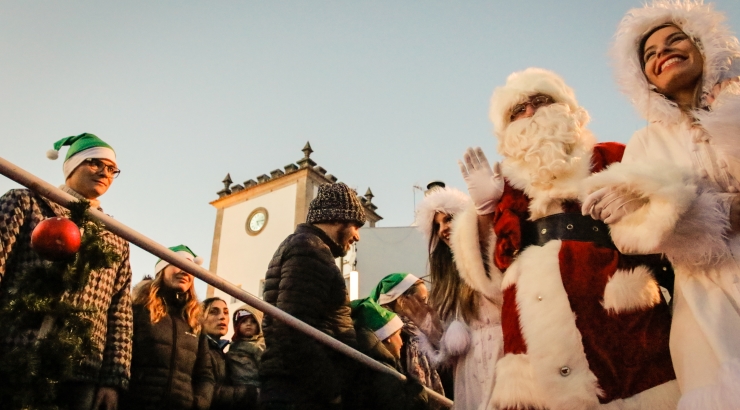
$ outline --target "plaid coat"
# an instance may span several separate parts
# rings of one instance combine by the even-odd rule
[[[129,244],[121,238],[105,230],[102,236],[103,241],[111,245],[121,257],[121,261],[108,269],[92,272],[87,284],[81,292],[65,295],[74,305],[95,311],[92,317],[92,340],[102,353],[88,355],[76,372],[75,380],[95,383],[100,386],[128,388],[132,346],[132,313],[130,293],[131,273],[129,262]],[[14,286],[15,275],[32,266],[46,263],[30,248],[30,238],[35,226],[48,217],[69,216],[66,209],[25,189],[8,190],[0,199],[0,304],[7,303],[7,290]],[[0,354],[16,346],[33,342],[40,324],[29,324],[29,330],[0,342]]]

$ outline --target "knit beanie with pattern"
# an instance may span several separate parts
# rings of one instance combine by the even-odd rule
[[[319,187],[317,197],[311,201],[307,217],[306,222],[312,224],[327,222],[355,222],[363,226],[366,221],[366,218],[364,210],[355,192],[346,185],[342,183],[335,183],[333,184],[324,184]]]

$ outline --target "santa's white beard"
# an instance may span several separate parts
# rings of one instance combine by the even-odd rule
[[[590,155],[583,157],[590,152],[595,140],[590,132],[581,126],[576,114],[572,113],[569,107],[563,104],[554,104],[538,109],[534,116],[517,120],[511,123],[500,138],[498,149],[507,164],[529,174],[529,186],[538,189],[549,189],[555,180],[564,179],[583,167],[582,161],[590,161]]]

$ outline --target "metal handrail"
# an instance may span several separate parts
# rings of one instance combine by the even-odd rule
[[[152,254],[187,272],[231,296],[272,316],[276,319],[301,332],[367,366],[374,370],[387,373],[396,377],[401,380],[406,380],[406,376],[337,340],[274,306],[247,292],[193,262],[179,256],[174,252],[162,245],[96,209],[88,208],[91,216],[105,225],[106,229]],[[76,202],[76,198],[6,160],[0,156],[0,174],[65,207],[71,202]],[[442,395],[424,386],[427,393],[431,398],[448,407],[452,407],[453,402]]]

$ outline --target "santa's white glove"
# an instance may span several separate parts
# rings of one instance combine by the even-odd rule
[[[465,181],[471,198],[476,207],[477,215],[485,215],[493,213],[503,193],[504,187],[504,178],[501,176],[500,165],[497,161],[492,169],[488,161],[481,148],[468,148],[464,155],[464,162],[458,161],[462,175]]]
[[[596,220],[601,220],[607,224],[611,224],[619,222],[623,217],[637,210],[647,203],[647,199],[640,196],[634,193],[617,190],[606,186],[588,195],[584,201],[582,207],[582,215],[589,215]]]

